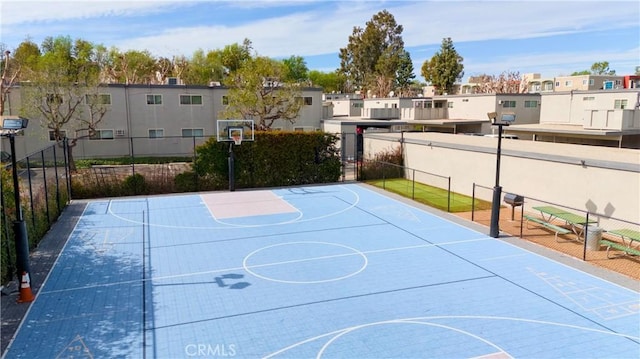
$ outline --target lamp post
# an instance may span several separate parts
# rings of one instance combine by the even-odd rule
[[[501,143],[503,132],[503,127],[506,126],[515,121],[515,114],[503,114],[500,121],[497,121],[497,115],[494,111],[487,114],[492,122],[492,126],[498,126],[498,140],[496,156],[496,165],[495,184],[493,188],[493,193],[490,226],[490,231],[489,235],[494,238],[499,238],[499,227],[500,203],[502,190],[499,179],[500,177]]]
[[[15,136],[16,132],[22,130],[27,127],[28,120],[26,119],[14,116],[3,116],[2,127],[3,132],[2,136],[9,138],[10,144],[12,168],[14,195],[16,214],[16,219],[13,224],[15,238],[16,264],[18,279],[25,273],[30,276],[29,249],[27,230],[20,203],[20,193],[17,168],[15,145]]]

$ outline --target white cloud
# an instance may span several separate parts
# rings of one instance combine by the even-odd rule
[[[194,2],[137,0],[89,1],[18,1],[10,0],[1,2],[2,41],[17,36],[14,27],[24,31],[16,41],[21,41],[26,35],[39,34],[43,36],[62,34],[116,47],[122,50],[145,49],[157,56],[191,55],[196,49],[213,50],[249,38],[259,54],[272,57],[309,56],[335,54],[346,45],[354,26],[364,27],[374,14],[386,8],[404,28],[403,35],[406,47],[416,49],[412,54],[416,74],[419,74],[422,62],[433,55],[444,37],[451,37],[457,46],[462,43],[495,40],[547,38],[560,34],[588,33],[619,28],[637,32],[640,12],[636,1],[607,2],[606,7],[599,1],[329,1],[322,2],[269,0],[257,1],[198,1]],[[558,54],[556,49],[534,48],[530,52],[538,55],[512,56],[480,62],[493,56],[488,48],[487,53],[465,58],[466,73],[493,72],[484,69],[498,68],[505,69],[514,64],[524,67],[557,69],[602,60],[626,65],[638,59],[638,50],[620,52],[597,49]],[[244,18],[230,18],[224,23],[198,23],[191,27],[174,27],[172,17],[194,8],[194,3],[202,11],[222,11],[229,8],[242,8],[260,20],[250,21]],[[124,17],[131,22],[125,26],[119,21]],[[214,3],[212,7],[200,6],[204,3]],[[91,25],[100,20],[100,28]],[[73,24],[80,27],[64,27]]]
[[[41,24],[46,27],[47,23],[67,20],[88,19],[99,17],[138,16],[142,14],[156,13],[174,7],[185,4],[185,2],[153,1],[138,0],[132,1],[117,0],[107,1],[27,1],[3,0],[1,11],[2,26],[9,28],[14,25]]]

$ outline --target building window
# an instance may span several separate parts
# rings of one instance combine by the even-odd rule
[[[296,97],[297,102],[298,101],[300,101],[304,104],[302,105],[312,105],[313,101],[312,102],[312,97]]]
[[[161,105],[162,103],[162,95],[160,95],[148,94],[146,97],[147,105]]]
[[[589,85],[593,86],[595,83],[595,79],[590,79],[589,81]]]
[[[55,131],[50,130],[48,133],[49,133],[49,141],[56,141],[55,136]],[[60,130],[59,133],[61,137],[62,138],[66,138],[66,131],[64,130]]]
[[[615,85],[619,86],[620,85],[622,84],[622,81],[618,79],[619,80],[615,80]]]
[[[149,129],[148,132],[149,138],[153,139],[158,138],[163,138],[164,136],[164,130],[162,129]]]
[[[61,95],[57,94],[47,94],[46,96],[46,100],[48,104],[58,104],[58,105],[63,103],[63,99]]]
[[[447,102],[447,107],[449,108],[453,108],[454,106],[453,102]]]
[[[187,129],[182,129],[182,137],[204,137],[204,130],[201,128],[194,129],[186,128]]]
[[[94,134],[95,135],[90,136],[91,141],[92,140],[113,140],[114,138],[114,131],[112,130],[96,130]]]
[[[568,80],[566,81],[565,82],[565,86],[572,86],[572,80]]]
[[[515,108],[516,106],[516,101],[503,101],[502,103],[502,107],[505,108]]]
[[[560,86],[560,82],[558,81],[556,81],[555,86],[558,87]]]
[[[202,96],[200,95],[180,95],[180,105],[202,105]]]
[[[545,82],[544,88],[546,91],[550,91],[553,90],[553,83],[549,82],[547,82],[546,84]]]
[[[587,97],[583,97],[583,101],[594,101],[595,99],[595,97],[591,96],[585,96]]]
[[[524,107],[527,108],[537,108],[538,106],[538,101],[536,100],[525,100],[524,103]]]
[[[469,102],[469,99],[463,99],[462,102]]]
[[[228,96],[224,95],[226,96],[222,96],[222,105],[229,105],[229,100]]]
[[[86,104],[91,105],[91,104],[102,105],[110,105],[111,103],[111,95],[109,94],[94,94],[90,95],[85,95],[85,100]]]
[[[619,100],[615,100],[614,107],[614,109],[625,109],[627,106],[627,100],[625,99],[617,99]]]
[[[582,83],[583,85],[587,85],[588,83],[588,79],[583,79]]]
[[[434,108],[443,108],[443,102],[435,102],[434,104]]]

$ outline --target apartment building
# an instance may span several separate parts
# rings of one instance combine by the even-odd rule
[[[545,93],[541,94],[539,123],[524,124],[519,122],[509,127],[510,132],[523,135],[531,135],[537,141],[596,145],[631,148],[640,148],[640,89],[613,89],[611,90],[583,91],[576,91]]]
[[[612,75],[576,75],[572,76],[565,76],[555,77],[554,86],[554,92],[575,91],[591,91],[607,89],[609,90],[614,89],[619,89],[623,88],[624,76]]]
[[[167,141],[172,138],[193,138],[204,139],[216,136],[217,124],[221,112],[228,103],[228,88],[221,86],[149,85],[134,85],[111,84],[103,86],[100,96],[107,105],[107,112],[98,126],[96,135],[73,152],[81,156],[109,156],[130,153],[129,145],[122,139],[135,138],[140,153],[190,153],[192,144],[187,141]],[[271,128],[277,129],[304,131],[320,130],[323,113],[322,88],[302,88],[301,95],[304,105],[295,123],[277,120]],[[53,143],[53,135],[40,118],[30,118],[29,126],[22,135],[16,137],[16,147],[17,157],[21,157],[45,147]],[[19,115],[21,104],[21,89],[17,85],[10,93],[5,115]],[[2,150],[9,152],[7,141],[2,141]],[[72,127],[62,129],[71,132]]]

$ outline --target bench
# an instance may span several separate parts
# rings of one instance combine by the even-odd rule
[[[529,221],[534,222],[543,226],[555,232],[555,240],[558,241],[558,234],[568,234],[572,231],[568,229],[563,227],[558,226],[543,220],[539,218],[528,215],[524,215],[524,217],[527,221],[527,226]]]
[[[611,248],[614,248],[623,252],[623,256],[625,254],[629,254],[633,255],[640,256],[640,249],[633,248],[621,243],[604,239],[603,239],[601,240],[600,241],[600,245],[607,246],[607,258],[614,258],[618,256],[610,256],[609,252]]]
[[[600,244],[607,246],[607,258],[614,258],[619,256],[611,257],[609,253],[611,248],[614,248],[623,252],[622,255],[628,254],[638,256],[640,256],[640,248],[633,247],[632,245],[634,241],[640,241],[640,232],[628,229],[621,229],[617,230],[606,231],[608,233],[614,235],[622,239],[622,243],[605,239],[601,239]],[[629,244],[625,244],[625,238],[629,239]]]

